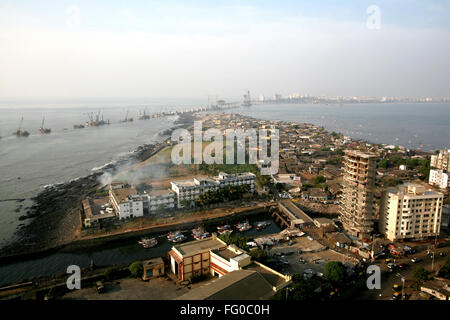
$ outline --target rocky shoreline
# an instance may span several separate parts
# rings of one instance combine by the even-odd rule
[[[153,144],[147,144],[140,146],[128,157],[106,165],[99,170],[87,176],[72,180],[68,182],[47,187],[36,196],[32,198],[33,204],[19,220],[32,220],[28,223],[20,226],[15,235],[18,240],[1,248],[0,253],[0,260],[11,259],[24,259],[31,256],[60,249],[74,241],[76,232],[81,230],[82,223],[80,217],[81,201],[90,194],[102,186],[100,182],[101,176],[105,174],[114,175],[126,165],[146,160],[165,147],[170,140],[170,136],[161,142]],[[189,126],[193,116],[187,114],[181,116],[176,120],[172,129],[165,130],[159,133],[160,137],[169,135],[174,129]]]

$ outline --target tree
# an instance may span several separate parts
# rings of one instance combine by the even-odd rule
[[[131,274],[132,277],[137,278],[142,276],[143,274],[143,269],[142,262],[138,261],[135,261],[129,266],[129,270]]]
[[[313,182],[315,186],[316,185],[321,184],[326,182],[326,178],[324,176],[320,175],[318,176],[313,178]]]
[[[419,282],[423,282],[427,280],[429,280],[428,279],[430,272],[424,268],[422,267],[418,267],[420,268],[416,268],[413,274],[414,278],[416,278]]]
[[[380,168],[387,169],[389,166],[389,160],[385,159],[381,160],[378,163],[378,167]]]
[[[110,281],[114,279],[115,279],[116,275],[117,277],[118,272],[115,268],[111,267],[108,267],[104,272],[104,276],[106,281]]]
[[[329,261],[325,266],[325,272],[324,274],[325,278],[332,282],[336,284],[341,284],[344,282],[347,275],[346,269],[344,265],[340,262],[336,261]]]
[[[268,257],[267,252],[263,250],[259,249],[254,250],[250,251],[250,256],[255,260],[259,262],[264,263],[267,261]]]
[[[450,256],[447,256],[445,265],[441,268],[439,272],[439,276],[448,279],[450,279]]]

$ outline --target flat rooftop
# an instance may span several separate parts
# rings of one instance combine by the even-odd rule
[[[121,188],[112,190],[113,193],[118,203],[124,202],[128,200],[130,196],[137,195],[137,191],[136,188],[132,187],[128,188]]]
[[[354,156],[362,158],[371,159],[369,158],[374,158],[378,157],[378,155],[374,153],[359,151],[361,150],[345,150],[345,154],[347,155]]]
[[[169,189],[152,189],[146,193],[150,196],[162,196],[172,194],[174,194],[174,192]]]
[[[173,246],[178,251],[184,256],[188,256],[192,254],[195,254],[199,252],[211,250],[215,250],[221,248],[226,247],[227,245],[216,239],[212,239],[197,240]]]
[[[258,272],[250,270],[238,270],[226,274],[223,276],[209,283],[194,289],[187,293],[175,299],[178,300],[255,300],[266,299],[275,293],[272,288],[272,285]]]
[[[234,252],[236,251],[231,250],[227,247],[223,249],[221,248],[213,250],[211,251],[214,253],[223,258],[227,260],[229,260],[238,256],[242,255],[242,252],[238,253]]]

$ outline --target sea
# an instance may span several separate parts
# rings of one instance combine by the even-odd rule
[[[15,233],[20,224],[27,222],[18,220],[32,204],[31,200],[20,202],[11,199],[29,199],[35,196],[46,187],[88,175],[108,164],[127,157],[140,145],[158,142],[163,138],[158,133],[174,126],[177,116],[146,120],[138,120],[139,114],[146,108],[146,113],[179,110],[189,107],[198,107],[202,104],[164,103],[70,103],[26,104],[0,103],[0,189],[0,247],[16,240]],[[265,104],[226,110],[222,112],[241,114],[263,119],[304,122],[322,126],[329,132],[336,131],[356,139],[364,139],[370,142],[404,146],[411,149],[419,149],[432,152],[437,149],[450,148],[450,104],[429,103],[417,104],[371,104]],[[109,120],[111,124],[99,127],[89,127],[82,129],[73,129],[74,124],[83,124],[89,120],[89,115],[100,113],[105,120]],[[43,265],[30,262],[0,267],[0,274],[4,275],[18,267],[26,274],[16,274],[14,281],[27,277],[29,265]],[[128,248],[113,246],[114,256],[108,255],[108,247],[101,255],[106,262],[111,263],[114,257]],[[18,127],[23,116],[22,129],[30,132],[29,138],[18,138],[12,134]],[[51,128],[52,132],[42,136],[39,131],[43,118],[45,119],[44,127]],[[62,259],[63,253],[44,258],[49,262],[60,265],[51,259]],[[126,116],[135,118],[133,122],[120,123]],[[83,254],[80,258],[86,264],[90,257]],[[0,283],[6,283],[5,279],[0,279]],[[134,243],[131,250],[137,250]],[[127,260],[132,259],[126,254]]]

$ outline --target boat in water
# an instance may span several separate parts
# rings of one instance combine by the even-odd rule
[[[23,118],[22,116],[19,126],[19,128],[17,130],[14,134],[18,137],[27,137],[31,134],[27,131],[22,130]]]
[[[182,231],[175,231],[177,232],[172,232],[167,234],[167,237],[168,241],[175,243],[178,243],[183,241],[186,240],[187,237],[180,232]]]
[[[51,129],[47,128],[44,127],[45,117],[43,117],[42,123],[40,129],[39,127],[39,131],[42,133],[40,134],[49,134],[51,133]]]
[[[264,229],[268,226],[271,225],[271,222],[267,221],[261,221],[263,222],[258,222],[256,223],[256,227],[257,231],[260,231]]]
[[[248,221],[245,222],[241,223],[238,223],[236,226],[236,227],[240,232],[247,231],[251,229],[252,229],[252,225],[248,223]]]
[[[203,227],[200,227],[192,229],[192,235],[196,240],[200,240],[209,238],[211,237],[210,233],[206,231]]]
[[[222,225],[224,226],[219,226],[217,227],[217,231],[219,235],[230,234],[234,231],[233,230],[231,226],[229,225]]]
[[[155,247],[158,243],[157,239],[155,238],[142,238],[138,243],[142,245],[145,248],[151,248]]]

